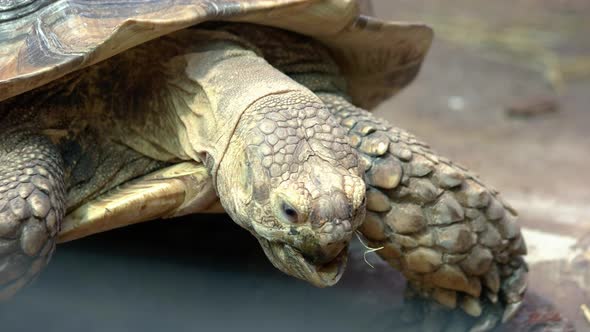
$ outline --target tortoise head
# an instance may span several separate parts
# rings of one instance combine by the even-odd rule
[[[348,245],[365,214],[365,185],[362,179],[357,156],[343,130],[321,102],[314,96],[295,91],[267,96],[257,101],[245,112],[220,163],[216,178],[218,191],[222,204],[235,221],[254,235],[275,267],[288,274],[308,281],[317,286],[330,286],[338,281],[346,265]]]

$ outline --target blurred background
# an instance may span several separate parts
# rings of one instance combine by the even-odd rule
[[[434,149],[480,174],[484,181],[499,189],[507,200],[520,211],[520,219],[530,251],[530,296],[554,305],[543,314],[570,320],[578,331],[590,331],[590,324],[580,307],[590,303],[590,127],[590,0],[373,0],[373,9],[378,17],[386,19],[423,21],[433,26],[436,36],[432,49],[419,76],[411,86],[378,108],[377,113],[396,125],[407,129],[431,144]],[[97,235],[60,246],[52,262],[39,280],[8,304],[0,304],[0,320],[4,331],[232,331],[418,331],[417,327],[397,326],[402,310],[403,279],[395,271],[369,255],[373,268],[364,263],[362,248],[357,244],[353,251],[348,270],[337,287],[321,290],[285,276],[270,265],[254,239],[224,216],[194,216],[184,219],[152,222]]]

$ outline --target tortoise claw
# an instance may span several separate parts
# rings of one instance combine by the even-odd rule
[[[477,321],[476,325],[472,327],[469,331],[470,332],[483,332],[492,330],[498,323],[499,319],[497,316],[491,315],[487,315]]]
[[[502,318],[502,323],[506,323],[514,317],[518,311],[522,306],[522,301],[517,301],[519,302],[512,303],[506,306]]]
[[[486,308],[481,316],[477,318],[476,322],[469,330],[469,332],[483,332],[492,330],[499,323],[502,314],[502,310],[499,304],[494,304],[487,302]]]

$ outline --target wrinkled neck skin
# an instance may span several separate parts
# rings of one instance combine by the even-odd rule
[[[179,160],[194,160],[204,162],[216,183],[218,168],[243,114],[256,101],[269,95],[288,92],[301,87],[296,84],[276,84],[284,78],[279,72],[261,72],[260,68],[266,66],[266,62],[252,51],[240,46],[238,43],[209,37],[207,33],[189,30],[173,34],[144,48],[154,50],[174,48],[173,55],[163,62],[148,65],[159,67],[154,73],[162,78],[143,78],[160,82],[156,87],[149,87],[147,93],[134,93],[141,95],[136,102],[140,106],[132,105],[128,108],[141,110],[132,114],[123,114],[119,117],[124,120],[118,131],[118,139],[155,159],[170,161]]]

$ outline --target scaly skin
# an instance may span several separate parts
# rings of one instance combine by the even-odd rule
[[[26,131],[5,133],[0,139],[0,299],[8,298],[38,275],[41,269],[48,263],[55,248],[55,239],[65,212],[65,192],[63,174],[63,163],[59,152],[47,138]]]
[[[82,149],[80,154],[64,152],[64,160],[81,160],[79,170],[89,177],[79,179],[81,203],[108,189],[107,184],[117,185],[142,168],[121,169],[117,162],[123,155],[120,151],[112,154],[115,158],[84,158],[86,153],[96,157],[98,145],[80,144],[88,131],[98,133],[108,142],[115,142],[139,153],[139,159],[150,158],[163,162],[194,161],[204,163],[224,208],[237,223],[250,231],[260,242],[272,263],[283,271],[320,287],[330,286],[337,282],[344,270],[348,244],[365,216],[365,188],[356,152],[349,145],[345,132],[316,95],[269,64],[256,53],[236,42],[228,34],[188,29],[177,32],[144,44],[41,89],[0,104],[0,115],[18,125],[26,125],[51,135],[51,139],[59,144],[65,140]],[[42,146],[48,155],[32,155],[33,162],[49,162],[60,155],[47,143]],[[59,219],[63,216],[63,182],[58,189],[48,186],[46,195],[60,195]],[[0,172],[12,172],[17,165],[10,156],[0,164]],[[20,215],[3,215],[2,224],[22,223]],[[16,263],[5,269],[16,277],[23,273],[14,268]],[[16,249],[10,246],[5,252],[12,257],[20,257]],[[63,181],[61,174],[50,175],[52,183]],[[43,97],[41,102],[29,106],[32,96]],[[38,144],[32,141],[25,147],[36,151]],[[68,172],[67,180],[76,180],[76,172]],[[36,243],[44,243],[46,234],[42,236]],[[36,248],[27,253],[35,255],[39,252]],[[7,146],[14,148],[15,142],[9,142]],[[119,69],[113,78],[113,68]],[[98,159],[94,165],[88,160]]]
[[[255,235],[273,265],[285,273],[307,281],[319,287],[331,286],[339,280],[345,266],[348,244],[364,217],[365,186],[362,180],[357,155],[350,146],[344,130],[317,97],[307,89],[269,95],[257,101],[244,113],[226,153],[221,162],[218,180],[218,191],[222,205],[235,221]],[[244,164],[248,165],[246,170],[242,169]]]
[[[390,264],[402,272],[418,295],[429,297],[450,308],[461,306],[465,312],[473,316],[480,316],[485,305],[500,303],[505,306],[503,321],[508,320],[517,310],[521,303],[526,286],[527,267],[522,257],[526,252],[526,247],[516,221],[516,212],[500,198],[498,192],[488,188],[473,174],[464,168],[436,154],[425,144],[417,140],[414,136],[379,119],[368,112],[352,105],[344,98],[334,94],[320,93],[318,95],[347,130],[353,146],[357,148],[361,159],[365,165],[365,180],[367,184],[367,216],[360,230],[373,247],[384,247],[376,252]],[[497,323],[491,315],[484,315],[480,325],[493,326]]]

